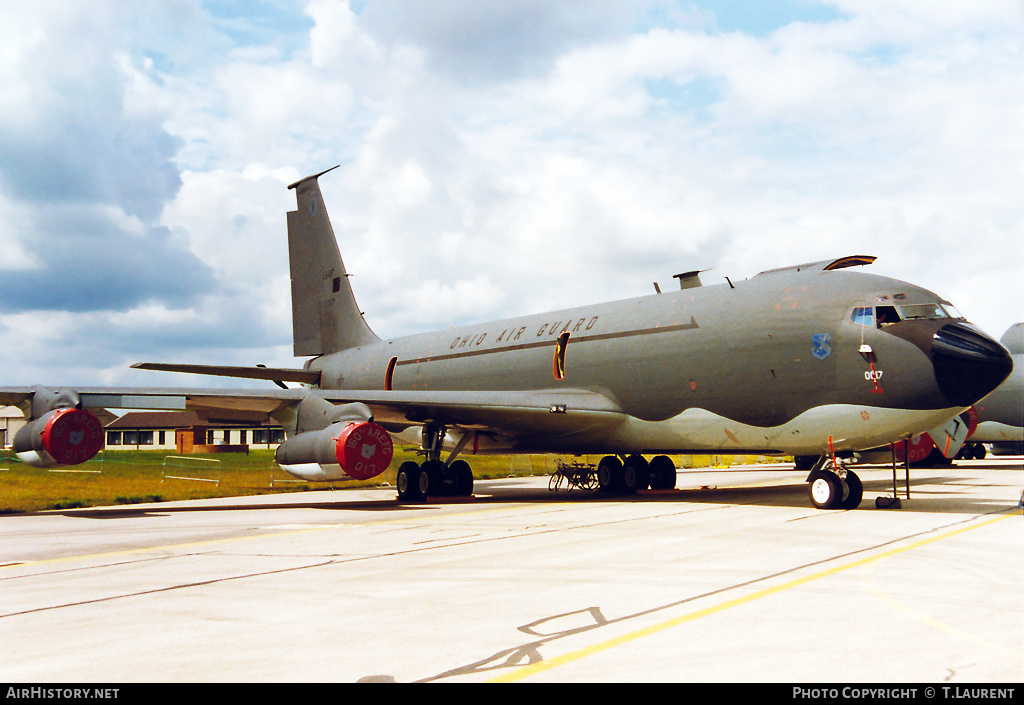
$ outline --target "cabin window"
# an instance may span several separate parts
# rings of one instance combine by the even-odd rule
[[[556,380],[562,380],[565,376],[565,355],[570,333],[567,331],[561,334],[557,340],[553,363],[553,375]]]

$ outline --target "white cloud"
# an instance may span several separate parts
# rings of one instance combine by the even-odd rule
[[[150,238],[166,256],[163,270],[212,272],[212,283],[187,300],[156,286],[147,298],[124,299],[118,313],[45,314],[36,325],[0,305],[0,322],[25,343],[1,359],[9,381],[24,381],[30,355],[55,341],[49,330],[75,336],[75,355],[98,360],[75,371],[110,379],[119,360],[176,357],[291,364],[285,212],[295,206],[288,182],[341,163],[321,184],[354,288],[373,329],[386,336],[651,292],[681,270],[711,268],[705,283],[803,261],[855,253],[879,255],[873,270],[934,288],[995,335],[1024,317],[1021,269],[1024,220],[1024,20],[1017,2],[939,3],[910,0],[775,5],[766,17],[725,16],[721,6],[658,0],[647,3],[425,2],[370,0],[355,12],[341,0],[247,6],[237,18],[190,1],[152,8],[111,1],[6,7],[0,20],[0,86],[6,99],[0,139],[0,269],[23,272],[46,261],[28,238],[49,236],[32,207],[43,198],[78,198],[82,208],[62,214],[87,225],[103,221],[118,238]]]

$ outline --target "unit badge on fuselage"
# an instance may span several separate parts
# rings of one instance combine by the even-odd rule
[[[831,336],[827,333],[812,334],[812,355],[819,360],[823,360],[829,357],[832,353],[831,340]]]

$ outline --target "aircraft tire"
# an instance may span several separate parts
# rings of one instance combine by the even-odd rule
[[[812,504],[818,509],[832,509],[837,508],[842,504],[844,491],[842,481],[838,476],[830,472],[820,472],[811,476],[809,484],[809,494]]]
[[[460,460],[456,460],[449,466],[448,470],[452,475],[454,479],[454,494],[457,496],[468,496],[472,495],[474,478],[470,465],[466,461]]]
[[[846,476],[845,480],[848,490],[847,497],[841,503],[841,509],[854,509],[858,507],[862,500],[863,496],[863,486],[859,477],[853,472],[848,470]]]
[[[649,485],[649,471],[647,462],[642,456],[636,455],[628,457],[623,466],[623,492],[627,494],[632,494],[638,491],[646,489]]]
[[[416,463],[412,461],[405,461],[399,468],[396,479],[396,483],[398,491],[398,499],[401,501],[422,501],[425,497],[419,494],[419,477],[421,470],[420,466]]]
[[[660,490],[670,490],[675,488],[676,480],[676,468],[673,461],[668,456],[660,455],[653,458],[648,465],[648,469],[650,477],[650,485],[651,489]]]
[[[605,456],[599,463],[597,467],[597,474],[600,491],[611,493],[618,493],[622,492],[624,479],[623,478],[623,467],[621,462],[616,456]]]
[[[437,496],[445,494],[445,477],[446,469],[440,462],[427,460],[421,465],[417,484],[418,490],[424,499],[430,496]]]

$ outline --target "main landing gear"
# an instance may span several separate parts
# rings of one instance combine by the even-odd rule
[[[597,474],[599,490],[606,493],[621,494],[632,494],[643,489],[674,489],[676,482],[676,467],[669,457],[662,455],[657,456],[649,462],[639,455],[631,455],[622,460],[615,456],[606,456],[598,463]]]
[[[399,501],[425,501],[428,497],[441,496],[472,496],[474,479],[471,467],[465,460],[454,460],[472,434],[467,433],[456,446],[446,462],[441,461],[441,447],[446,431],[445,427],[425,426],[423,430],[423,452],[427,458],[422,464],[408,461],[400,465],[396,480]]]
[[[810,500],[815,507],[821,509],[854,509],[861,503],[863,496],[863,487],[860,478],[851,470],[844,467],[828,455],[823,455],[813,467],[808,477]]]
[[[421,464],[411,461],[404,462],[399,468],[396,482],[398,490],[398,499],[404,501],[423,501],[432,496],[468,496],[472,495],[474,478],[470,465],[465,460],[457,460],[448,465],[436,460],[429,460]]]

